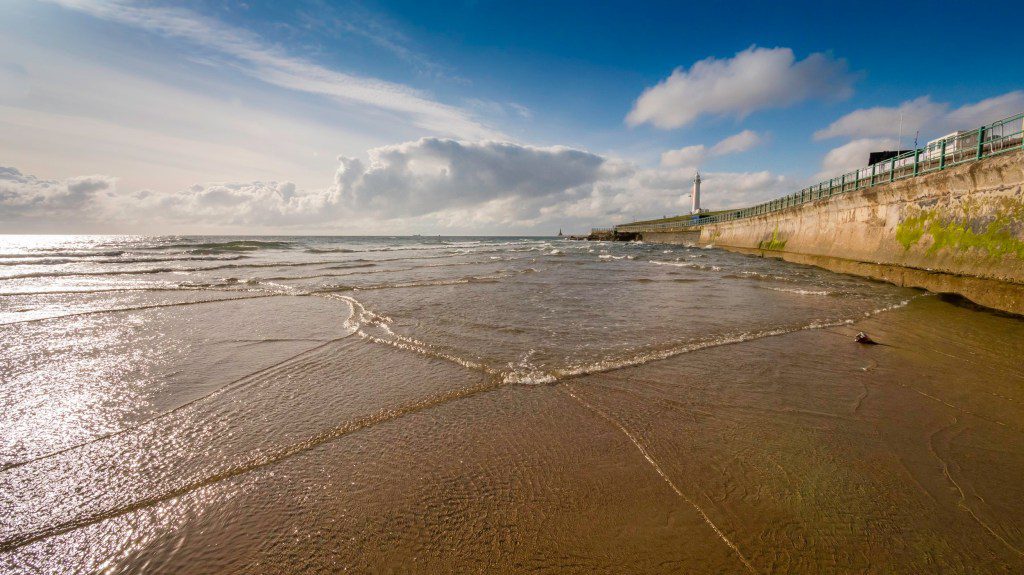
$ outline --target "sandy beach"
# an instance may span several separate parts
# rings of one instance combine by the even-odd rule
[[[823,572],[1015,572],[1021,569],[1024,450],[1023,322],[936,296],[781,262],[697,248],[632,245],[553,244],[539,240],[424,245],[405,243],[396,251],[351,244],[331,256],[376,260],[363,269],[337,263],[262,266],[257,257],[297,259],[305,240],[243,252],[250,268],[176,273],[176,289],[152,286],[167,272],[47,277],[30,281],[65,282],[60,293],[11,289],[26,279],[5,279],[3,468],[0,564],[8,572],[334,572]],[[663,295],[692,306],[661,324],[653,314],[644,331],[608,319],[644,316],[644,304]],[[605,292],[599,278],[630,281],[648,296],[626,300]],[[768,329],[750,309],[786,306],[787,323]],[[701,334],[712,315],[748,328]],[[573,325],[573,298],[586,298],[579,310],[607,304]],[[367,288],[323,291],[341,275]],[[858,331],[867,332],[879,345],[855,344]],[[118,284],[103,291],[91,283],[96,276]],[[698,297],[704,284],[719,286],[717,294]],[[538,297],[527,317],[521,303]]]

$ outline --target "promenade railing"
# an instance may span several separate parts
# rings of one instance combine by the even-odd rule
[[[627,224],[616,226],[615,230],[621,232],[671,231],[685,228],[746,218],[775,212],[816,200],[930,173],[965,163],[979,160],[1015,150],[1024,149],[1024,112],[967,132],[961,132],[930,142],[924,147],[913,150],[805,188],[795,193],[747,208],[725,211],[709,216],[700,216],[668,222],[643,224]]]

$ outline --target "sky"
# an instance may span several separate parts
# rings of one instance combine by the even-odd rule
[[[270,1],[0,0],[0,233],[87,233],[548,235],[688,212],[691,177],[701,170],[703,207],[711,209],[740,207],[771,199],[864,165],[870,150],[909,148],[955,130],[970,129],[1024,111],[1024,67],[1018,63],[1023,4],[996,0],[967,8],[963,3],[703,2],[421,2],[322,0]]]

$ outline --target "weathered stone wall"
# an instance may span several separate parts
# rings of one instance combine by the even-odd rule
[[[923,176],[826,198],[770,214],[701,227],[700,243],[794,261],[936,291],[958,293],[978,303],[1017,313],[1024,311],[1024,154],[1018,151]],[[656,234],[644,234],[644,240],[655,241]]]
[[[701,233],[700,229],[694,229],[689,231],[667,232],[646,232],[639,234],[641,240],[657,243],[688,245],[695,245],[701,241]]]

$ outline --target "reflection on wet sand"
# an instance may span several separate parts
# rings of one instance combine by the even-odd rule
[[[773,262],[709,255],[735,276],[697,307],[675,299],[703,276],[674,276],[642,262],[650,253],[625,251],[619,261],[588,254],[530,259],[497,282],[439,283],[446,278],[495,273],[490,269],[398,272],[393,284],[416,282],[422,287],[338,292],[213,291],[163,294],[4,296],[3,312],[31,316],[4,323],[2,455],[0,513],[0,570],[7,572],[328,572],[333,571],[623,573],[1018,572],[1024,568],[1024,406],[1024,322],[913,292]],[[843,298],[754,288],[764,282],[807,292],[843,292]],[[621,293],[621,276],[644,279],[641,290]],[[58,318],[65,302],[85,314]],[[881,345],[853,343],[863,330]],[[742,266],[769,278],[745,279]]]

